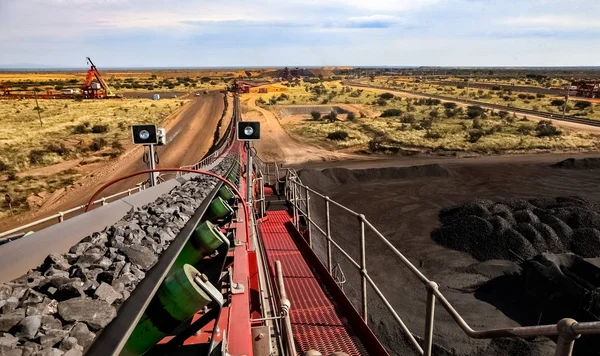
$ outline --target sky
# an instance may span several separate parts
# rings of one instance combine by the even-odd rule
[[[0,0],[0,68],[13,66],[36,67],[86,67],[85,57],[90,56],[99,68],[123,67],[325,66],[600,66],[600,0],[281,0],[277,1],[249,0]]]

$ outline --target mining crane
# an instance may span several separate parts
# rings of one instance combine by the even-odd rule
[[[85,98],[89,99],[108,98],[116,98],[120,97],[113,93],[100,74],[90,57],[86,57],[90,65],[90,68],[87,73],[85,86],[82,89],[82,94]],[[92,82],[95,77],[96,82]]]

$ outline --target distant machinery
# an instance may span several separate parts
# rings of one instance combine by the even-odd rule
[[[81,90],[83,97],[88,99],[111,98],[117,98],[118,96],[112,92],[112,91],[101,76],[99,72],[94,64],[90,58],[91,57],[86,57],[91,67],[90,68],[87,73],[85,85]],[[92,80],[96,79],[96,81]]]
[[[571,86],[572,90],[574,91],[576,96],[581,97],[592,98],[596,98],[600,97],[600,84],[595,81],[586,81],[582,80],[580,81],[572,81]]]

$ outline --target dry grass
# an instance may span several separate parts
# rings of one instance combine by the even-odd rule
[[[536,123],[523,119],[523,115],[517,116],[511,115],[504,120],[489,110],[486,114],[487,118],[480,120],[481,130],[486,133],[474,143],[469,141],[469,132],[473,130],[474,122],[463,113],[451,118],[446,117],[443,106],[419,104],[417,99],[410,99],[395,97],[379,104],[379,94],[366,88],[359,97],[352,97],[347,93],[339,94],[329,100],[329,103],[357,103],[362,105],[366,112],[381,111],[388,109],[400,109],[403,114],[399,116],[384,118],[379,117],[359,118],[353,121],[339,121],[331,123],[324,120],[314,121],[306,115],[305,120],[284,125],[286,129],[296,136],[311,143],[334,149],[351,149],[355,151],[368,150],[370,141],[376,138],[380,144],[386,147],[409,148],[424,150],[468,151],[486,153],[573,150],[592,150],[600,148],[600,140],[598,135],[568,129],[564,129],[562,135],[557,137],[537,137],[534,130]],[[294,104],[310,104],[321,103],[321,99],[328,98],[328,94],[319,96],[319,101],[314,102],[315,95],[305,91],[303,85],[287,91],[288,99],[279,101],[274,106],[264,105],[276,111],[277,105]],[[337,141],[327,139],[327,134],[340,130],[349,133],[349,139]],[[423,129],[420,124],[425,119],[430,119],[431,111],[438,111],[430,129]],[[323,84],[329,91],[334,90],[339,92],[342,87],[339,83],[332,82]],[[267,102],[272,96],[279,97],[280,94],[266,94],[264,98]],[[531,132],[523,134],[523,127],[528,127]],[[409,114],[415,119],[406,119]]]
[[[84,159],[89,162],[96,160],[103,161],[116,157],[123,151],[123,145],[130,141],[130,125],[137,123],[160,123],[186,101],[179,99],[166,99],[158,101],[144,100],[91,100],[79,102],[68,100],[39,100],[43,125],[39,121],[34,100],[0,100],[0,189],[0,194],[9,193],[13,198],[13,206],[16,213],[28,210],[28,205],[24,202],[29,195],[44,192],[50,192],[69,185],[79,177],[78,170],[63,168],[62,165],[49,168],[44,167],[68,161],[77,162]],[[7,207],[3,207],[0,216],[8,213]]]
[[[556,99],[564,99],[564,97],[560,97],[548,95],[544,97],[539,97],[535,94],[529,93],[498,91],[474,88],[469,88],[468,93],[466,88],[459,88],[455,86],[445,86],[426,83],[404,83],[400,82],[396,84],[395,88],[411,91],[415,93],[429,94],[453,97],[463,99],[467,98],[483,102],[511,107],[554,113],[558,115],[562,115],[562,106],[555,106],[550,103]],[[579,110],[574,107],[575,102],[580,100],[585,102],[585,98],[573,98],[572,96],[567,104],[567,115],[576,115],[596,120],[600,120],[600,104],[596,103],[584,110]],[[382,79],[377,79],[372,83],[378,86],[386,86],[393,90],[393,84]]]

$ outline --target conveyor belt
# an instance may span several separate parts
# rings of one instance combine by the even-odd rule
[[[285,287],[291,303],[290,319],[297,351],[301,353],[310,349],[315,349],[325,355],[334,352],[345,352],[349,355],[368,355],[366,349],[359,339],[358,334],[348,322],[344,314],[330,299],[322,288],[322,284],[311,270],[298,249],[288,229],[293,228],[290,216],[287,211],[267,211],[267,218],[259,226],[268,258],[272,265],[277,260],[281,261]]]

